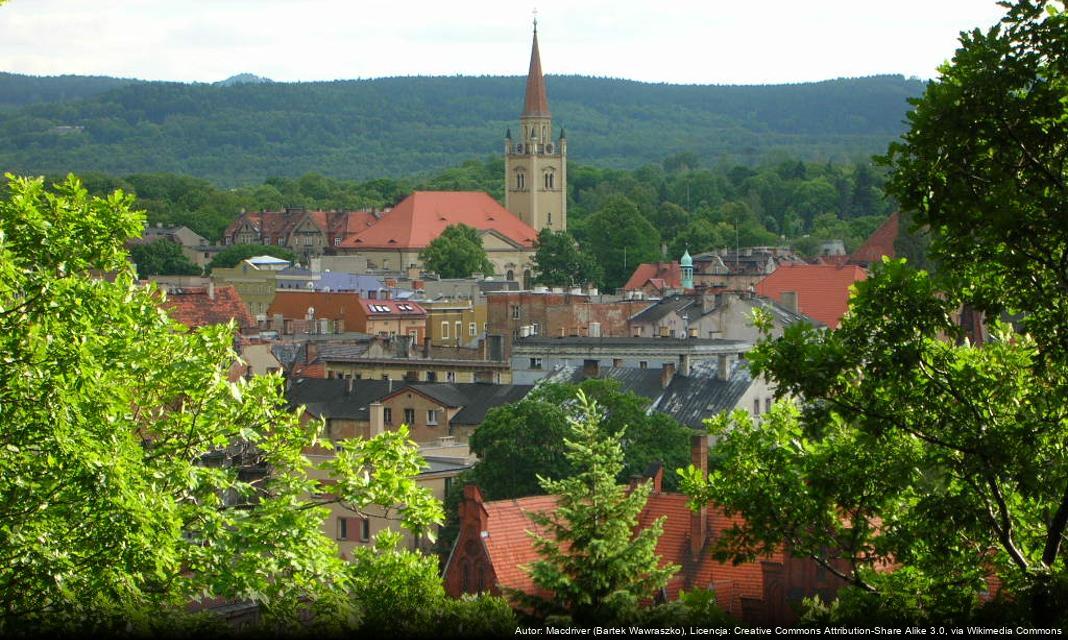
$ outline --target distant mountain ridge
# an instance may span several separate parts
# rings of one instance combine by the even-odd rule
[[[43,78],[0,73],[0,169],[22,173],[103,172],[120,175],[138,172],[175,172],[208,178],[221,185],[254,184],[269,176],[295,176],[310,172],[355,179],[421,174],[457,164],[469,158],[501,154],[506,130],[517,125],[523,94],[523,77],[411,77],[300,83],[254,82],[187,84],[70,76]],[[706,166],[720,162],[753,163],[780,155],[812,160],[847,161],[882,152],[903,130],[908,98],[922,94],[924,82],[899,76],[880,76],[789,85],[745,86],[672,85],[576,76],[548,76],[547,85],[555,124],[567,128],[570,158],[580,163],[632,168],[682,152],[694,152]]]

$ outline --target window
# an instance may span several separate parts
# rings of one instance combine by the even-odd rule
[[[530,369],[542,369],[542,359],[539,357],[530,357]]]
[[[549,171],[544,174],[544,185],[545,189],[553,189],[555,185],[554,172]]]
[[[512,308],[512,318],[515,319],[520,319],[521,313],[521,307],[515,304]]]
[[[427,371],[426,374],[426,381],[429,382],[436,382],[437,380],[437,373],[434,371]]]
[[[392,414],[392,409],[389,407],[385,407],[383,411],[384,417],[384,423],[388,425],[393,425]]]
[[[455,338],[458,343],[462,336],[462,321],[455,321]]]
[[[347,518],[337,517],[337,523],[336,540],[347,540],[348,538]]]
[[[410,426],[414,424],[415,420],[415,408],[404,408],[404,422]]]
[[[759,398],[755,398],[753,402],[753,416],[760,416],[760,402]]]
[[[548,211],[547,224],[551,226],[552,224],[552,213]]]
[[[506,274],[506,278],[509,282],[514,280],[514,271],[512,270],[508,270]]]
[[[771,410],[772,400],[771,398],[765,398],[765,403],[764,405],[765,409],[765,413],[769,412]]]
[[[646,361],[640,361],[639,364],[639,368],[644,369],[648,368],[648,362]]]
[[[360,525],[360,541],[364,542],[368,542],[370,538],[370,519],[365,517],[361,518]]]
[[[414,330],[409,330],[408,335],[411,339],[412,343],[414,344],[418,342],[418,331],[413,329]]]
[[[427,425],[431,426],[435,426],[438,424],[437,417],[438,411],[434,409],[429,409],[431,410],[427,410]]]
[[[517,170],[515,176],[515,184],[517,190],[525,190],[525,174],[521,171]]]
[[[335,247],[340,246],[342,238],[338,236],[334,238],[334,245]]]
[[[449,339],[449,325],[448,321],[441,321],[441,339]]]
[[[473,322],[469,323],[469,336],[474,338],[477,334],[477,324]]]
[[[278,237],[277,240],[277,245],[281,246],[284,244],[284,240],[282,237]]]
[[[532,326],[532,335],[536,335],[535,336],[539,334],[539,324],[538,322],[534,322],[531,326]]]
[[[451,371],[450,371],[446,373],[446,378],[447,382],[455,382],[455,373]]]

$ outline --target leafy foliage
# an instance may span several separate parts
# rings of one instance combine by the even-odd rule
[[[132,198],[118,191],[105,199],[89,196],[74,177],[48,192],[41,181],[8,176],[12,198],[0,202],[0,389],[4,409],[0,417],[0,477],[0,629],[7,633],[94,629],[103,631],[159,629],[160,620],[183,621],[188,603],[212,598],[258,602],[267,621],[291,629],[305,613],[312,613],[314,624],[334,628],[351,625],[360,613],[352,595],[354,570],[338,556],[336,543],[322,532],[325,501],[308,497],[330,492],[353,509],[404,504],[403,524],[418,532],[441,520],[440,505],[413,480],[422,462],[404,430],[339,445],[333,460],[321,467],[338,482],[330,487],[309,477],[305,447],[331,445],[318,439],[321,423],[304,424],[287,407],[279,376],[229,381],[234,327],[216,326],[187,333],[158,307],[158,290],[137,287],[122,244],[143,229],[143,214],[132,209]],[[91,277],[96,272],[114,272],[114,282]]]
[[[647,414],[648,400],[632,393],[622,392],[617,381],[592,379],[578,384],[543,384],[521,401],[491,410],[482,424],[471,437],[470,445],[481,461],[471,472],[470,480],[478,484],[486,499],[495,500],[542,494],[542,489],[537,476],[564,477],[574,472],[563,442],[570,429],[570,422],[581,408],[573,401],[577,393],[582,392],[602,408],[603,414],[598,424],[604,437],[619,437],[624,444],[624,458],[618,481],[625,482],[634,474],[641,474],[653,463],[662,463],[670,470],[689,462],[691,430],[663,414]],[[676,478],[665,476],[665,488],[673,489]]]
[[[150,243],[136,244],[130,250],[131,259],[137,267],[138,276],[143,277],[155,275],[199,275],[202,269],[190,261],[182,251],[181,244],[162,238]]]
[[[621,196],[610,200],[586,221],[587,237],[586,245],[599,264],[604,266],[604,286],[614,290],[625,283],[634,267],[644,262],[656,262],[660,257],[660,235],[654,226],[640,215],[635,204]]]
[[[571,287],[580,286],[599,281],[601,277],[601,269],[591,256],[580,251],[571,234],[565,231],[559,232],[546,228],[539,233],[536,245],[535,264],[535,282],[549,286],[562,287]]]
[[[1065,224],[1068,84],[1064,66],[1068,18],[1053,2],[1012,2],[1002,23],[989,30],[962,34],[960,50],[910,114],[911,130],[888,151],[889,189],[928,231],[938,274],[914,270],[901,261],[885,261],[857,290],[848,316],[833,334],[796,326],[750,353],[755,373],[767,375],[784,393],[805,399],[800,413],[780,406],[757,429],[740,417],[720,424],[722,466],[707,485],[691,471],[685,485],[698,500],[712,499],[744,514],[749,524],[726,540],[724,551],[745,556],[780,542],[827,561],[827,548],[840,554],[839,568],[856,587],[831,609],[812,611],[818,619],[979,619],[992,615],[1044,625],[1063,624],[1068,580],[1063,542],[1068,524],[1068,347],[1068,228]],[[982,345],[969,342],[954,319],[959,309],[984,310],[992,335]],[[975,611],[988,574],[1000,576],[1009,597],[990,611]],[[1025,334],[995,320],[1002,311],[1017,313]]]
[[[630,491],[616,480],[623,466],[623,450],[618,437],[605,437],[599,423],[601,415],[596,403],[579,391],[580,418],[570,418],[571,434],[565,441],[568,460],[576,470],[574,475],[559,480],[539,479],[545,492],[559,496],[553,512],[529,514],[530,520],[540,528],[529,533],[540,558],[527,568],[536,586],[552,594],[546,597],[530,594],[512,593],[517,599],[543,613],[567,614],[579,624],[620,620],[635,612],[643,599],[651,599],[679,568],[675,565],[660,567],[655,548],[663,527],[663,517],[636,533],[635,529],[651,488],[648,482]]]
[[[470,277],[473,273],[493,274],[493,267],[482,244],[482,240],[477,230],[464,224],[451,224],[420,253],[420,257],[426,269],[437,274],[443,278],[459,278]]]
[[[235,244],[217,253],[209,264],[207,269],[234,267],[249,258],[266,255],[293,262],[297,256],[289,249],[283,246],[252,244]]]

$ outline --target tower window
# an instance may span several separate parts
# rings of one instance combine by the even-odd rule
[[[516,171],[516,180],[515,182],[517,190],[521,190],[525,189],[525,174],[521,171]]]

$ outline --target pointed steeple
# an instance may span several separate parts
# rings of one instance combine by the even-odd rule
[[[522,116],[550,116],[544,79],[541,66],[537,35],[537,24],[535,20],[534,27],[533,40],[530,64],[526,86],[525,103]]]

